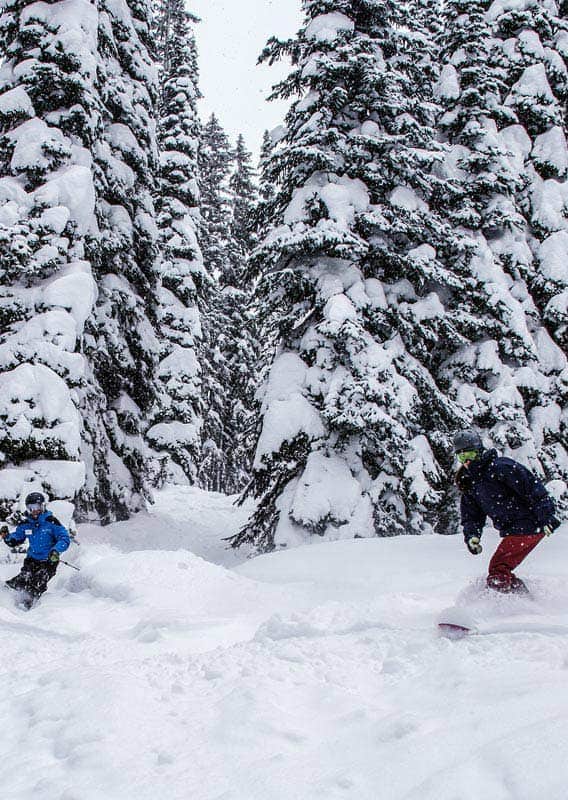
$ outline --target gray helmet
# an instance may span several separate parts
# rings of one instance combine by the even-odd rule
[[[484,448],[480,435],[475,431],[471,429],[463,430],[456,433],[453,440],[455,453],[466,451],[482,451]]]

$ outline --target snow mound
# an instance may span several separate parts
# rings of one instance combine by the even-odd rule
[[[81,585],[95,596],[110,598],[122,602],[128,602],[174,615],[182,614],[221,616],[238,613],[239,607],[247,611],[254,610],[254,601],[259,599],[252,581],[202,559],[185,550],[173,551],[139,551],[126,554],[111,550],[107,554],[103,549],[101,557],[82,567],[81,578],[75,581],[74,588],[79,589]]]

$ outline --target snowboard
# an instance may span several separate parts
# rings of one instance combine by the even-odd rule
[[[461,639],[467,636],[487,634],[524,632],[543,629],[543,631],[560,632],[557,626],[542,625],[544,621],[535,598],[530,592],[503,594],[487,588],[485,578],[479,578],[466,587],[458,596],[454,605],[441,611],[437,617],[436,624],[439,634],[450,639]]]
[[[477,622],[474,616],[464,608],[453,606],[442,611],[439,616],[437,624],[440,634],[445,637],[451,639],[460,639],[464,637],[478,632]]]

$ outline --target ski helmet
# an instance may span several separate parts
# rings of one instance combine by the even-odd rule
[[[25,502],[26,506],[40,505],[44,506],[46,501],[43,494],[39,492],[31,492],[26,498]]]
[[[45,503],[45,498],[41,492],[31,492],[26,498],[26,506],[33,506],[39,503]]]
[[[466,451],[482,451],[484,448],[480,435],[475,431],[471,429],[463,430],[456,433],[453,440],[455,453]]]

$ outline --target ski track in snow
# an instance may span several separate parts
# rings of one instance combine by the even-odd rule
[[[220,496],[177,487],[163,491],[151,513],[104,529],[82,526],[79,547],[68,552],[82,570],[79,574],[62,566],[41,603],[28,614],[14,607],[10,591],[0,591],[0,629],[2,661],[1,783],[4,800],[245,800],[566,800],[566,744],[568,733],[568,525],[542,544],[518,571],[529,580],[535,599],[501,598],[493,602],[475,591],[474,581],[483,572],[496,540],[486,535],[484,555],[476,560],[467,554],[459,537],[413,537],[321,543],[248,560],[227,550],[219,538],[236,530],[247,514]],[[490,634],[452,642],[435,634],[436,614],[455,601],[474,606]],[[1,564],[2,578],[15,573],[17,563]]]

